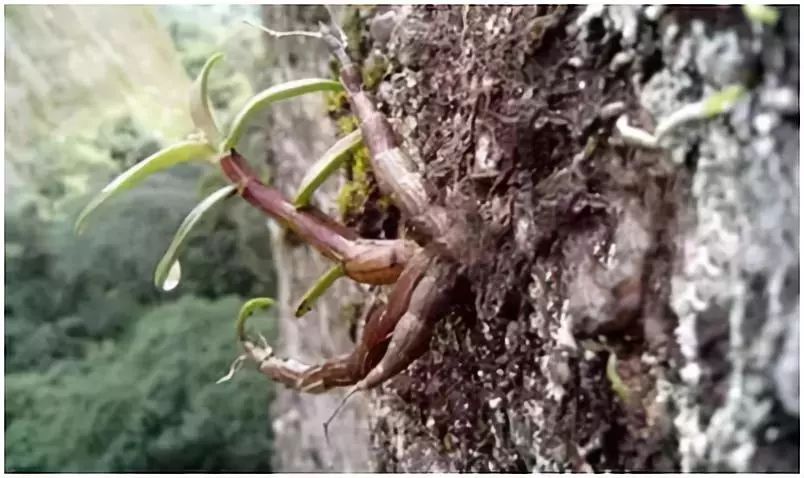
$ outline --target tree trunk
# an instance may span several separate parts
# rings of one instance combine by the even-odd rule
[[[349,335],[351,308],[361,307],[364,297],[357,286],[342,278],[316,304],[315,308],[301,319],[293,319],[295,305],[302,294],[332,265],[317,252],[300,244],[279,228],[271,227],[273,254],[277,270],[280,325],[276,354],[310,363],[317,363],[348,350],[354,344]],[[363,397],[353,397],[330,427],[331,443],[327,444],[322,425],[340,403],[344,392],[337,391],[314,396],[281,388],[271,410],[275,440],[275,470],[286,472],[313,472],[318,471],[369,472],[369,448],[366,401]],[[322,95],[308,95],[272,106],[270,123],[265,132],[272,183],[291,198],[306,171],[335,141],[334,128],[326,113],[324,99]],[[301,78],[328,77],[328,53],[325,46],[313,39],[288,38],[279,40],[267,39],[267,49],[276,54],[277,63],[266,75],[270,85]],[[327,19],[319,9],[295,6],[263,7],[263,23],[279,30],[299,30],[315,28],[316,21]],[[316,193],[316,204],[326,213],[337,216],[334,199],[342,182],[333,178]]]
[[[471,292],[454,299],[459,310],[440,321],[429,352],[396,378],[369,395],[373,467],[385,471],[548,471],[569,470],[798,471],[798,458],[798,7],[784,7],[775,27],[750,18],[738,7],[404,7],[367,13],[362,29],[370,57],[387,56],[391,66],[377,90],[377,99],[430,181],[438,187],[437,201],[478,217],[479,262],[469,273]],[[620,116],[650,132],[674,111],[734,84],[744,85],[748,91],[730,112],[674,129],[657,150],[625,143],[614,124]],[[298,417],[295,439],[280,442],[282,458],[323,443],[304,427],[320,426],[312,403],[331,411],[340,396],[305,398],[288,393],[277,407]],[[282,303],[300,294],[322,267],[307,249],[283,249],[276,256],[285,258]],[[333,135],[320,130],[309,141],[310,150],[282,151],[277,184],[297,184],[300,173],[284,169],[291,157],[310,159]],[[337,302],[325,306],[329,312],[282,329],[291,343],[298,327],[326,337]],[[365,418],[352,414],[335,421],[350,431],[331,431],[338,446],[352,443]],[[322,446],[319,468],[360,469],[365,462],[341,462],[337,451]],[[343,341],[315,355],[342,352]],[[305,348],[290,347],[287,352],[308,359]],[[310,45],[296,58],[312,62]],[[294,121],[293,133],[313,130]]]

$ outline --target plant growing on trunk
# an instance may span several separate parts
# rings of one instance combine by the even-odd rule
[[[362,283],[393,286],[386,304],[376,303],[367,309],[363,333],[352,352],[314,367],[274,356],[269,344],[251,339],[245,334],[245,322],[255,308],[271,306],[271,299],[254,299],[243,307],[237,322],[237,334],[245,353],[234,364],[230,375],[248,358],[269,378],[304,392],[319,393],[335,387],[353,386],[352,391],[370,389],[399,373],[427,350],[435,322],[446,315],[457,276],[467,261],[470,239],[463,212],[432,203],[428,197],[432,188],[400,147],[386,118],[378,111],[362,86],[362,75],[347,53],[346,38],[337,26],[321,25],[319,32],[267,32],[276,37],[299,34],[322,39],[340,64],[340,82],[322,79],[303,79],[277,85],[254,96],[240,111],[226,134],[221,134],[207,99],[207,80],[210,70],[222,55],[211,56],[202,69],[192,89],[190,111],[198,132],[196,137],[160,151],[126,171],[104,188],[80,215],[75,229],[80,232],[93,211],[117,194],[131,188],[150,175],[186,161],[204,160],[218,166],[230,183],[203,200],[185,219],[155,272],[155,285],[169,291],[180,281],[179,255],[184,240],[206,212],[230,196],[239,196],[296,234],[336,264],[303,297],[296,316],[303,315],[332,282],[343,276]],[[324,91],[345,92],[360,129],[339,140],[316,164],[302,182],[294,199],[289,201],[280,192],[259,180],[236,148],[248,121],[255,112],[273,103],[304,94]],[[369,148],[372,169],[382,193],[390,197],[402,213],[406,235],[402,240],[367,240],[310,205],[315,189],[339,167],[348,153],[363,142]]]

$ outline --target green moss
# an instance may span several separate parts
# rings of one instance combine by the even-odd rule
[[[350,183],[346,183],[340,190],[336,199],[336,203],[338,208],[339,213],[342,217],[347,215],[347,212],[350,211],[354,202],[355,191],[354,185]]]
[[[361,68],[361,74],[365,89],[369,91],[375,90],[384,77],[389,65],[388,59],[381,55],[374,55],[367,57],[369,50],[369,43],[366,39],[366,21],[375,7],[371,6],[348,6],[341,27],[346,35],[351,57]],[[371,161],[368,151],[364,146],[354,151],[346,161],[345,168],[349,181],[341,188],[336,199],[336,203],[343,218],[359,214],[372,191],[371,172]],[[340,136],[348,134],[358,129],[360,124],[356,116],[350,113],[348,98],[344,91],[328,95],[327,100],[328,112],[335,122]],[[386,209],[392,204],[391,198],[381,197],[378,203],[379,207]],[[331,63],[332,76],[338,79],[339,71],[337,63]]]
[[[336,125],[340,133],[344,135],[348,134],[358,129],[359,125],[358,119],[353,115],[340,116],[336,121]]]
[[[364,88],[369,91],[374,91],[377,87],[387,72],[389,63],[386,57],[379,55],[374,55],[367,59],[362,68],[362,76]]]
[[[347,38],[348,48],[349,52],[353,59],[360,63],[365,57],[368,50],[368,46],[364,40],[365,19],[371,12],[374,7],[370,7],[353,5],[346,8],[343,22],[341,27]]]
[[[336,92],[328,92],[326,96],[327,109],[329,113],[336,113],[347,107],[348,103],[348,96],[345,91],[341,90]],[[337,75],[335,75],[335,79],[337,79]]]
[[[339,211],[343,218],[359,213],[370,194],[372,186],[370,179],[372,169],[370,156],[368,150],[364,145],[357,149],[347,158],[345,167],[348,172],[347,177],[352,178],[340,189],[336,202]],[[351,114],[337,119],[338,130],[343,134],[348,134],[359,127],[358,119]],[[380,196],[377,201],[377,206],[384,211],[394,204],[389,196]]]
[[[353,180],[362,182],[366,181],[371,170],[371,162],[368,149],[364,146],[354,151],[353,158],[354,161],[352,167]]]
[[[390,196],[385,196],[385,195],[380,197],[377,201],[377,205],[381,211],[387,211],[393,204],[393,202]]]
[[[349,216],[358,212],[364,203],[369,198],[370,188],[369,176],[371,169],[371,165],[368,151],[364,145],[355,151],[349,159],[347,163],[352,179],[343,186],[339,193],[336,201],[339,211],[342,216]]]

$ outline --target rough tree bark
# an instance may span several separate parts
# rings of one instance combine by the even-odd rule
[[[429,179],[439,186],[437,200],[481,217],[476,231],[488,248],[470,274],[471,292],[455,298],[456,312],[440,322],[429,352],[403,374],[369,395],[367,419],[361,402],[335,422],[346,429],[332,431],[335,447],[325,447],[318,426],[340,396],[304,398],[289,391],[277,403],[280,470],[316,469],[406,471],[647,470],[797,471],[799,467],[798,251],[798,7],[783,8],[775,27],[750,19],[738,7],[405,7],[363,11],[361,33],[370,56],[386,56],[390,66],[375,95]],[[749,94],[729,113],[676,129],[660,151],[625,145],[613,126],[621,113],[649,132],[673,111],[733,84],[746,85]],[[283,305],[323,268],[313,253],[278,242]],[[271,144],[279,159],[276,184],[295,184],[301,176],[291,157],[308,161],[333,136],[320,131],[302,152]],[[282,324],[285,344],[329,337],[336,301],[300,324]],[[308,356],[304,346],[288,345],[286,352],[308,359],[344,351],[349,341],[336,333],[337,342]],[[324,51],[305,43],[297,62],[322,61]],[[312,131],[293,119],[293,132]],[[370,426],[371,451],[366,443],[365,426]]]

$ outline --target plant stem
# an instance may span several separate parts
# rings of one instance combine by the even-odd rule
[[[251,204],[295,233],[305,242],[311,245],[327,257],[341,265],[346,275],[357,282],[377,285],[394,283],[417,248],[414,243],[404,240],[372,240],[359,238],[355,232],[332,219],[322,212],[312,207],[298,208],[286,199],[279,191],[264,184],[255,176],[242,156],[232,149],[230,154],[221,158],[220,165],[225,175],[237,188],[238,194]]]
[[[314,247],[327,257],[340,262],[347,254],[355,234],[343,226],[337,224],[322,213],[311,213],[311,209],[298,209],[283,196],[281,192],[265,185],[257,179],[242,156],[232,149],[230,154],[223,157],[220,162],[223,172],[232,183],[237,185],[239,194],[248,202],[264,212],[298,235],[306,242]]]

